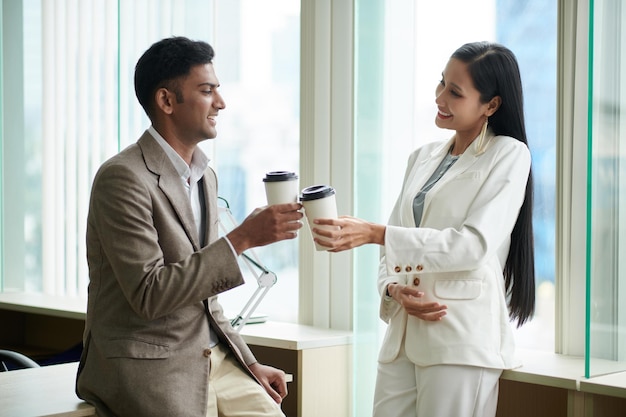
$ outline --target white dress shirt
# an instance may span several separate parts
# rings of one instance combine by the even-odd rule
[[[200,188],[200,182],[208,166],[210,160],[200,148],[196,148],[192,156],[191,165],[188,165],[182,158],[156,130],[152,125],[147,129],[163,149],[173,164],[181,179],[181,182],[185,188],[189,197],[197,229],[200,242],[205,243],[205,217],[203,214],[203,207],[202,196]],[[219,342],[217,335],[210,328],[210,346],[213,347]]]

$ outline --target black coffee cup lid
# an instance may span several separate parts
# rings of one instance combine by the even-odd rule
[[[314,185],[304,188],[301,192],[300,201],[308,201],[315,200],[323,198],[328,197],[335,194],[335,190],[331,187],[326,185]]]
[[[273,172],[268,172],[262,182],[274,182],[294,180],[298,179],[298,176],[294,172],[286,171],[271,171]]]

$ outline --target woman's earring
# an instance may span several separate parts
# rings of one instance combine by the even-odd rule
[[[480,153],[483,151],[484,142],[488,124],[488,118],[486,118],[481,130],[478,140],[477,152]]]

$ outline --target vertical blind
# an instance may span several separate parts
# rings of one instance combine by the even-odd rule
[[[157,39],[175,34],[189,35],[188,19],[193,15],[210,17],[214,2],[210,2],[187,1],[189,7],[172,0],[164,0],[123,2],[118,0],[57,0],[37,2],[26,0],[24,25],[27,35],[35,37],[24,43],[40,44],[40,48],[26,53],[40,52],[41,58],[32,58],[32,62],[40,62],[38,74],[41,78],[41,107],[25,113],[26,123],[40,124],[39,155],[27,155],[33,163],[41,162],[41,197],[39,202],[41,214],[41,283],[33,282],[31,286],[39,288],[46,295],[85,295],[88,279],[84,240],[90,188],[94,174],[102,162],[136,139],[147,124],[147,119],[135,99],[133,85],[134,64],[141,53]],[[206,39],[208,28],[197,33]]]
[[[56,0],[41,2],[42,99],[41,118],[41,194],[42,288],[44,293],[74,295],[86,293],[87,277],[85,246],[81,240],[84,236],[91,178],[102,160],[117,150],[116,74],[117,62],[117,1],[100,1]]]
[[[169,36],[184,36],[209,42],[216,50],[216,67],[228,108],[219,116],[219,139],[201,144],[220,178],[220,196],[229,201],[238,221],[265,202],[261,179],[268,170],[299,170],[299,50],[300,2],[296,0],[267,0],[262,3],[255,0],[28,0],[14,1],[0,0],[5,15],[2,19],[11,42],[4,42],[3,61],[4,102],[2,132],[2,200],[0,292],[31,292],[62,296],[86,296],[88,282],[85,241],[85,233],[91,183],[101,163],[138,139],[150,123],[134,94],[134,66],[141,54],[155,41]],[[280,278],[262,306],[263,311],[282,321],[298,321],[298,250],[296,242],[282,242],[259,250],[262,259]],[[239,311],[243,300],[257,288],[257,282],[251,277],[248,284],[221,296],[225,310]],[[269,99],[273,105],[270,114],[259,111],[259,104]]]

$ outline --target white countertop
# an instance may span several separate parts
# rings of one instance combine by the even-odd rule
[[[579,382],[584,376],[584,357],[569,356],[543,351],[518,349],[517,356],[522,363],[521,367],[510,370],[505,370],[502,375],[503,379],[567,389],[577,390]]]
[[[0,293],[0,308],[15,311],[30,313],[41,314],[58,317],[77,319],[85,319],[87,306],[87,299],[83,297],[57,296],[40,294],[24,293],[15,293],[8,292],[4,293]]]
[[[318,328],[310,326],[292,323],[275,322],[269,321],[269,322],[257,324],[250,324],[243,327],[241,333],[247,343],[253,345],[292,350],[299,350],[333,346],[351,344],[352,342],[352,333],[348,331]]]
[[[596,377],[588,379],[581,380],[580,385],[580,390],[587,393],[605,395],[616,397],[626,398],[626,372],[619,372]]]
[[[94,407],[86,403],[77,397],[74,390],[78,362],[66,364],[19,370],[0,373],[0,414],[4,417],[24,417],[47,416],[82,417],[95,415]]]
[[[626,398],[626,372],[608,373],[611,369],[615,369],[615,363],[610,361],[593,360],[596,373],[607,373],[607,375],[599,376],[588,379],[584,378],[584,358],[557,354],[550,352],[520,349],[517,354],[522,363],[521,367],[503,372],[502,379],[580,391]],[[299,350],[350,344],[354,341],[350,331],[317,328],[300,324],[269,321],[265,323],[247,325],[240,331],[247,343],[254,345],[292,350]],[[78,297],[58,297],[46,295],[15,293],[0,293],[0,308],[17,311],[79,319],[85,319],[86,299]]]
[[[242,328],[241,333],[248,344],[293,350],[298,350],[348,344],[352,344],[352,333],[348,331],[326,329],[293,323],[286,323],[269,321],[264,323],[254,324],[248,324]],[[11,293],[0,293],[0,308],[15,311],[59,317],[78,319],[85,319],[87,299],[79,297],[56,296],[37,294]]]
[[[585,357],[568,356],[542,351],[518,349],[518,358],[524,363],[521,367],[503,372],[502,378],[508,380],[579,391],[594,394],[606,395],[616,397],[626,398],[626,372],[615,372],[616,369],[624,369],[624,363],[599,359],[593,359],[593,366],[594,374],[589,378],[585,378]]]

